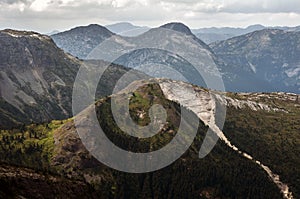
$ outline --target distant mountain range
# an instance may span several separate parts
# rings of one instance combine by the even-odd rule
[[[258,25],[252,25],[245,28],[239,28],[225,27],[215,28],[217,27],[207,28],[193,29],[192,31],[198,38],[202,40],[206,43],[209,44],[220,41],[226,40],[233,37],[239,36],[253,32],[265,29],[277,29],[287,31],[300,31],[300,26],[295,27],[275,26],[276,27],[265,26],[257,24]]]
[[[195,29],[191,29],[192,33],[197,36],[200,40],[204,41],[206,44],[210,44],[216,42],[223,41],[233,37],[239,36],[252,32],[265,29],[276,29],[288,31],[300,31],[300,26],[293,27],[283,26],[265,26],[257,24],[258,25],[252,25],[245,28],[222,27],[201,28]],[[145,26],[139,26],[126,22],[121,22],[116,24],[106,25],[105,27],[112,32],[119,35],[132,37],[140,35],[146,32],[152,28]],[[49,35],[53,35],[59,33],[58,29],[53,31],[46,34]]]
[[[240,74],[246,74],[246,76],[254,76],[261,81],[266,81],[270,87],[268,91],[284,91],[300,93],[300,32],[288,31],[273,29],[266,29],[254,32],[210,45],[210,46],[219,58],[221,58],[231,69],[233,74],[237,76]],[[245,80],[239,79],[241,85]]]
[[[107,29],[114,33],[118,34],[122,36],[128,36],[132,37],[133,36],[137,36],[146,32],[151,29],[152,28],[150,28],[146,26],[137,26],[127,22],[120,22],[122,23],[118,23],[105,26]]]
[[[297,55],[299,48],[297,44],[299,40],[298,36],[300,33],[294,29],[283,28],[287,30],[266,29],[262,26],[252,26],[245,29],[238,29],[226,28],[227,34],[240,34],[259,29],[263,29],[245,35],[232,38],[218,43],[214,43],[208,46],[201,40],[196,37],[188,27],[180,23],[170,23],[160,27],[176,31],[182,33],[180,40],[185,40],[183,35],[190,36],[191,40],[196,41],[202,50],[207,50],[221,73],[224,81],[226,90],[239,92],[241,91],[245,92],[258,91],[263,92],[282,91],[299,93],[299,67],[296,54]],[[135,37],[128,38],[116,35],[108,30],[104,27],[97,25],[92,25],[84,27],[80,27],[51,36],[59,47],[79,58],[84,59],[102,42],[112,37],[116,39],[113,45],[118,46],[122,49],[126,49],[128,45],[133,45],[136,41],[151,37],[157,29],[151,29],[135,38]],[[139,52],[135,52],[135,56],[129,55],[125,58],[123,56],[114,62],[122,65],[133,68],[137,67],[141,62],[141,58],[149,57],[152,53],[152,64],[156,63],[162,65],[167,65],[181,68],[184,74],[188,74],[193,76],[194,72],[186,61],[178,60],[177,58],[172,60],[167,58],[171,56],[170,54],[166,57],[164,53],[156,53],[156,57],[153,57],[153,49],[145,51],[141,49]],[[198,78],[198,81],[191,82],[205,87],[203,81]],[[221,33],[223,29],[214,29],[217,34]],[[272,31],[279,34],[271,34]],[[255,41],[261,41],[261,44]],[[106,51],[112,50],[108,48]],[[267,38],[269,42],[265,41]],[[164,44],[162,42],[158,45]],[[94,59],[100,57],[93,57]],[[265,72],[259,72],[260,70]]]
[[[206,28],[192,29],[191,32],[197,36],[200,39],[206,43],[209,44],[213,42],[225,40],[232,37],[237,36],[259,30],[265,29],[267,27],[260,25],[253,25],[246,28],[234,28],[226,27],[216,28],[214,27],[210,28]],[[112,32],[123,36],[137,36],[146,32],[152,28],[148,27],[145,27],[137,26],[127,22],[120,22],[122,23],[118,23],[110,25],[104,26]],[[288,29],[288,27],[278,27],[284,29]]]
[[[221,41],[234,37],[249,33],[255,31],[266,29],[276,29],[288,31],[300,31],[300,26],[293,27],[281,26],[274,26],[274,27],[255,24],[257,25],[252,25],[245,28],[222,27],[216,28],[218,27],[205,28],[191,29],[192,33],[196,35],[197,37],[203,41],[208,44],[219,41]],[[152,28],[145,26],[137,26],[127,22],[120,22],[122,23],[118,23],[110,25],[104,26],[112,32],[123,36],[136,36],[141,34],[147,31]]]

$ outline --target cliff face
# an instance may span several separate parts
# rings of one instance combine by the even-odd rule
[[[0,31],[0,127],[1,129],[15,127],[22,124],[48,122],[54,119],[65,119],[72,116],[71,106],[72,100],[72,89],[78,70],[81,66],[85,67],[89,67],[96,70],[106,65],[103,61],[83,62],[64,52],[59,48],[56,45],[50,37],[33,32],[27,32],[11,30]],[[102,97],[111,93],[107,92],[112,88],[113,80],[127,71],[125,68],[117,66],[111,66],[102,79],[102,87],[100,87],[97,97]]]
[[[32,32],[25,32],[10,30],[5,30],[0,32],[0,66],[1,108],[1,120],[0,124],[1,128],[12,126],[22,123],[48,121],[56,118],[59,119],[70,118],[72,82],[74,81],[80,62],[71,56],[66,54],[56,46],[50,37]]]

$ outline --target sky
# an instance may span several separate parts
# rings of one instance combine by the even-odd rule
[[[121,22],[130,22],[136,25],[155,27],[162,25],[169,22],[183,22],[191,28],[216,27],[245,27],[255,24],[261,24],[267,26],[295,26],[300,25],[300,0],[199,0],[0,0],[0,29],[8,28],[26,30],[31,30],[43,33],[47,33],[56,30],[63,31],[81,25],[95,24],[106,25]]]

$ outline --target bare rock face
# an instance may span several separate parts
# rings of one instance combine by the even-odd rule
[[[210,121],[214,115],[214,111],[215,103],[212,97],[209,92],[199,88],[197,89],[193,86],[189,84],[182,82],[178,82],[167,80],[160,80],[160,86],[163,92],[167,99],[177,102],[182,105],[191,110],[207,125],[211,122]]]
[[[225,97],[224,94],[205,91],[204,89],[198,88],[186,83],[167,80],[160,80],[160,86],[163,92],[167,99],[178,102],[183,106],[194,112],[204,123],[209,126],[212,131],[230,148],[240,154],[247,159],[254,162],[265,171],[281,191],[284,198],[289,199],[293,199],[293,193],[289,189],[288,185],[280,181],[279,175],[273,173],[269,167],[256,160],[249,154],[243,151],[233,144],[231,142],[226,136],[216,123],[217,111],[216,104],[219,103],[225,106],[229,106],[233,107],[237,109],[243,109],[248,108],[254,111],[282,111],[281,109],[270,106],[266,104],[261,103],[249,100],[234,99],[230,97]],[[287,98],[294,96],[300,97],[293,94],[286,94]],[[258,97],[269,97],[267,94],[262,94]],[[255,93],[251,95],[257,97]]]
[[[81,61],[59,49],[50,37],[33,32],[18,31],[12,30],[0,31],[0,111],[0,128],[12,128],[22,124],[47,122],[55,119],[58,120],[69,118],[73,115],[71,109],[73,85],[78,71],[80,67],[89,67],[90,70],[96,70],[104,67],[107,63],[100,61]],[[112,65],[103,75],[101,85],[97,91],[96,97],[99,98],[108,95],[113,86],[114,81],[128,70],[126,68],[119,66]]]
[[[0,104],[1,114],[0,128],[12,127],[21,123],[36,122],[44,122],[55,118],[59,119],[63,119],[71,116],[71,94],[72,82],[74,81],[80,62],[71,56],[66,54],[56,46],[50,37],[33,32],[26,32],[10,30],[5,30],[0,32],[0,88],[1,100]]]

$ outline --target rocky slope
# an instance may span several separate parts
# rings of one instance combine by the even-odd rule
[[[72,90],[76,75],[80,66],[87,67],[95,70],[100,69],[107,64],[101,61],[96,61],[82,62],[58,48],[50,37],[33,32],[26,32],[10,30],[0,31],[0,97],[0,128],[10,128],[29,123],[34,122],[38,123],[50,121],[54,119],[63,119],[71,117]],[[118,79],[128,70],[120,66],[112,66],[107,70],[100,83],[103,86],[98,89],[97,97],[105,96],[109,94],[113,87],[114,79]]]
[[[31,32],[23,32],[11,30],[5,30],[0,32],[0,65],[1,73],[0,71],[1,116],[1,120],[0,124],[1,128],[6,127],[12,127],[17,124],[23,123],[48,121],[54,119],[61,119],[70,117],[71,101],[71,93],[70,89],[74,80],[77,71],[80,65],[79,61],[69,55],[65,54],[62,50],[57,47],[50,37]]]
[[[110,37],[114,34],[104,27],[94,24],[92,24],[88,26],[77,27],[68,31],[62,32],[57,34],[51,35],[52,38],[58,46],[67,52],[81,59],[86,59],[86,58],[90,52],[104,40]]]
[[[214,51],[228,66],[234,75],[232,81],[236,81],[233,79],[239,79],[239,76],[243,76],[247,78],[239,81],[249,81],[249,77],[262,83],[255,88],[255,81],[253,81],[253,88],[244,88],[246,92],[254,88],[257,91],[282,91],[298,93],[300,92],[300,62],[299,58],[300,48],[300,32],[287,32],[282,30],[266,29],[227,40],[222,42],[216,43],[210,45]]]

